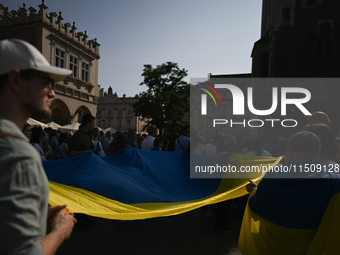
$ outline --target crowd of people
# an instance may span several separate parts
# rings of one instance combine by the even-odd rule
[[[78,155],[84,152],[90,151],[99,156],[107,156],[120,150],[126,148],[133,148],[154,151],[190,151],[196,154],[211,157],[227,155],[229,153],[238,153],[250,155],[273,157],[277,157],[284,154],[285,140],[282,136],[270,145],[265,145],[262,141],[252,137],[241,138],[230,135],[216,134],[212,139],[205,139],[203,136],[190,138],[190,127],[183,126],[180,133],[171,135],[163,134],[158,134],[158,128],[154,125],[150,125],[146,130],[148,134],[136,134],[135,130],[130,128],[127,133],[118,131],[113,134],[109,131],[105,133],[94,126],[95,117],[87,113],[83,118],[82,124],[77,132],[73,135],[67,132],[64,133],[51,128],[31,127],[27,122],[23,128],[23,132],[37,150],[43,161],[61,159]]]
[[[80,128],[73,135],[39,127],[32,127],[25,122],[32,115],[48,118],[51,114],[49,107],[54,94],[54,82],[63,80],[72,71],[51,66],[39,51],[26,42],[14,39],[0,41],[0,58],[6,60],[0,67],[0,160],[1,164],[0,195],[1,210],[0,211],[1,252],[5,254],[54,254],[60,244],[70,236],[75,223],[81,227],[89,220],[84,216],[65,212],[67,205],[48,206],[49,185],[42,164],[43,160],[56,160],[91,152],[101,156],[106,156],[128,148],[153,151],[189,151],[195,154],[211,157],[224,157],[231,153],[237,153],[267,157],[284,156],[283,164],[289,166],[293,165],[297,167],[303,164],[321,164],[326,168],[339,169],[338,160],[340,152],[339,143],[331,127],[331,122],[325,113],[315,112],[309,119],[309,123],[304,130],[293,135],[287,141],[282,137],[274,140],[272,144],[267,145],[262,141],[252,137],[241,138],[230,135],[216,134],[212,139],[201,137],[190,137],[190,128],[183,127],[179,136],[159,134],[156,126],[152,125],[147,128],[148,135],[137,134],[131,129],[126,134],[118,131],[114,134],[101,132],[95,126],[95,117],[88,113],[83,116]],[[283,172],[278,174],[268,172],[258,186],[253,180],[245,187],[251,196],[248,203],[251,216],[262,222],[260,228],[250,231],[249,223],[254,229],[254,221],[243,220],[240,242],[240,249],[243,254],[285,254],[306,254],[313,242],[320,224],[324,225],[323,216],[334,196],[340,192],[340,177],[337,171],[324,171],[320,173],[310,172],[298,177]],[[335,245],[340,241],[337,233],[339,224],[332,225],[333,221],[339,222],[336,212],[331,211],[325,230],[332,227],[333,234],[326,237],[330,245],[317,254],[335,254],[329,246]],[[226,230],[227,219],[231,202],[227,201],[217,205],[216,214],[216,227],[222,231]],[[296,233],[287,231],[287,228],[310,230]],[[334,208],[339,208],[340,202],[337,198]],[[278,231],[270,231],[274,224]],[[315,173],[318,178],[310,179]]]
[[[112,135],[109,130],[105,133],[94,126],[95,117],[90,114],[85,114],[82,119],[82,123],[77,132],[73,136],[71,133],[58,131],[51,128],[47,128],[43,129],[39,126],[31,127],[27,122],[22,131],[39,154],[42,161],[63,159],[81,154],[90,151],[101,157],[107,156],[125,148],[131,148],[155,151],[179,151],[188,149],[190,141],[190,129],[184,126],[179,137],[175,136],[159,135],[157,127],[153,124],[147,128],[148,135],[144,134],[136,134],[135,130],[130,128],[127,133],[118,131]]]

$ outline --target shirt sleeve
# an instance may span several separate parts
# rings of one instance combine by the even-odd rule
[[[42,181],[38,171],[32,169],[39,167],[35,160],[30,159],[22,160],[17,157],[2,162],[0,184],[0,205],[2,209],[0,211],[0,230],[1,236],[0,240],[1,254],[22,255],[36,255],[43,254],[43,248],[40,242],[40,238],[44,236],[46,232],[46,220],[47,215],[42,215],[47,210],[42,210],[43,202],[43,196],[47,195],[41,193],[47,193],[42,187]],[[47,202],[45,206],[47,207]]]

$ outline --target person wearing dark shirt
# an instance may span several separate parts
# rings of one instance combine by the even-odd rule
[[[123,149],[128,148],[129,148],[128,144],[128,140],[127,136],[123,133],[119,132],[116,132],[114,139],[114,142],[113,147],[110,153],[111,154],[115,153]]]
[[[68,157],[73,157],[85,153],[90,152],[94,153],[94,144],[91,137],[90,132],[94,129],[95,123],[95,117],[90,114],[85,114],[82,118],[82,123],[78,130],[72,137],[70,141],[69,148]],[[78,221],[76,227],[82,230],[89,230],[88,224],[95,223],[90,220],[83,214],[75,214]]]
[[[93,129],[95,125],[95,117],[90,114],[85,114],[82,118],[82,123],[78,130],[72,137],[70,141],[69,148],[68,157],[71,157],[79,155],[88,152],[94,152],[94,147],[90,133]]]

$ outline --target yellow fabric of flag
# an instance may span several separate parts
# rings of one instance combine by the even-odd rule
[[[251,211],[249,207],[249,199],[248,201],[244,215],[239,238],[239,249],[243,255],[262,255],[266,254],[285,255],[318,255],[322,254],[327,255],[336,254],[340,254],[339,248],[340,238],[339,232],[340,222],[339,211],[340,213],[340,192],[329,200],[327,208],[317,229],[304,229],[290,228],[278,225],[262,217]],[[257,191],[253,191],[250,196],[253,196]]]
[[[148,218],[161,217],[180,214],[203,206],[220,202],[236,198],[248,194],[245,187],[249,178],[257,181],[261,179],[263,175],[261,171],[260,173],[249,173],[249,177],[241,179],[233,178],[228,178],[228,173],[225,174],[225,178],[221,179],[221,183],[215,192],[209,196],[194,200],[179,202],[125,204],[102,196],[86,190],[50,181],[50,190],[49,201],[50,205],[67,204],[67,211],[74,213],[82,213],[93,216],[110,219],[125,220],[147,219]],[[237,154],[233,154],[229,159],[229,163],[235,165],[239,170],[241,166],[247,166],[278,165],[281,158],[276,158],[260,157]]]

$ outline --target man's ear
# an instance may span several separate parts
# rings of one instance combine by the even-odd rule
[[[10,89],[18,93],[21,91],[21,86],[20,71],[16,69],[14,69],[10,71],[8,75],[8,82],[10,86]]]

